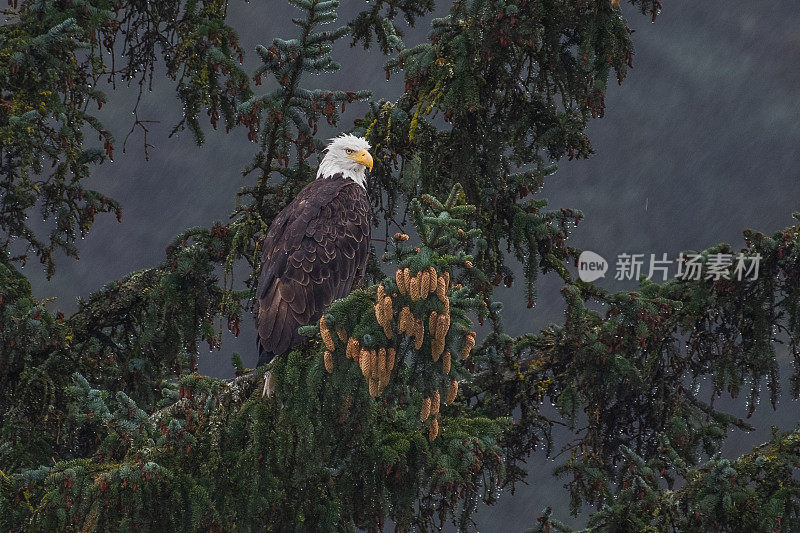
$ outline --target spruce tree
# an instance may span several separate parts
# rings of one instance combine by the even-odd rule
[[[18,1],[7,8],[8,23],[0,28],[0,232],[0,529],[13,531],[244,530],[379,531],[392,522],[400,531],[437,529],[448,523],[469,531],[479,503],[493,504],[499,491],[526,480],[525,460],[536,450],[550,451],[553,424],[566,424],[573,437],[558,467],[576,512],[591,507],[590,531],[792,531],[800,528],[800,441],[797,430],[780,435],[736,460],[723,459],[719,452],[729,429],[749,426],[700,399],[692,384],[709,377],[716,395],[746,393],[752,413],[764,384],[774,405],[779,396],[775,341],[787,342],[795,361],[792,396],[800,395],[800,213],[789,228],[770,236],[748,230],[743,258],[761,257],[758,279],[642,280],[637,292],[611,293],[572,277],[568,269],[580,252],[567,243],[583,214],[573,209],[550,210],[538,192],[560,159],[591,156],[588,121],[602,116],[609,78],[621,84],[633,62],[632,34],[616,0],[457,0],[431,27],[428,42],[407,48],[396,24],[401,17],[412,24],[433,10],[433,2],[379,0],[337,28],[338,0],[289,0],[298,13],[289,32],[254,50],[261,65],[249,75],[240,66],[243,54],[223,1]],[[176,236],[162,263],[105,285],[68,317],[38,299],[19,267],[35,256],[52,276],[57,249],[76,256],[75,239],[89,232],[95,216],[112,211],[120,218],[124,205],[84,186],[92,165],[111,159],[118,142],[90,111],[116,82],[148,87],[163,61],[185,115],[174,131],[187,127],[202,146],[205,130],[223,119],[230,134],[256,148],[233,217],[209,228],[191,228]],[[314,175],[321,122],[342,128],[341,116],[354,101],[370,102],[354,131],[370,140],[377,164],[368,184],[375,220],[387,229],[364,284],[330,306],[319,323],[300,328],[309,341],[261,369],[249,369],[220,343],[219,320],[235,335],[251,313],[255,276],[233,287],[228,274],[244,263],[256,274],[260,240],[274,217]],[[307,89],[308,76],[337,70],[332,44],[343,39],[386,56],[385,76],[402,76],[406,88],[398,100],[388,101],[359,89]],[[503,328],[504,306],[492,296],[495,285],[523,284],[531,307],[539,274],[560,277],[566,311],[563,322],[513,338]],[[231,358],[238,377],[228,381],[196,373],[201,342]],[[543,509],[531,531],[570,530],[548,509]],[[657,0],[629,0],[632,7],[655,20],[662,6]],[[52,226],[43,236],[28,221],[37,209]],[[260,393],[267,369],[275,375],[275,396],[267,399]],[[699,252],[703,263],[713,254],[740,252],[721,244]],[[556,404],[559,421],[541,414],[544,402]],[[524,280],[513,279],[516,263],[523,265]]]

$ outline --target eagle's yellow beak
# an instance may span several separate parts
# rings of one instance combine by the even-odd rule
[[[373,167],[373,159],[370,153],[366,150],[362,150],[352,156],[351,155],[352,160],[366,167],[371,171]]]

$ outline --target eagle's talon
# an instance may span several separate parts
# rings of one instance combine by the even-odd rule
[[[270,370],[265,373],[264,378],[264,384],[262,392],[262,398],[266,397],[267,398],[271,398],[274,393],[274,381],[272,371]]]

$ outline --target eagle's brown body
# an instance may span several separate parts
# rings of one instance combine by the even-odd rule
[[[346,296],[364,276],[369,253],[371,226],[369,216],[370,209],[366,191],[358,183],[339,174],[330,177],[317,179],[306,186],[292,202],[274,219],[263,242],[262,262],[258,285],[258,310],[257,317],[259,365],[269,362],[274,356],[284,354],[302,341],[297,328],[318,321],[325,307],[336,299]]]

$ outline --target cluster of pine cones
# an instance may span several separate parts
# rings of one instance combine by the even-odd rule
[[[425,337],[425,322],[431,342],[431,357],[434,363],[441,360],[443,374],[450,374],[452,359],[450,351],[445,350],[446,338],[450,328],[450,304],[448,293],[450,286],[450,276],[447,271],[441,276],[433,266],[412,276],[409,268],[398,269],[395,278],[399,295],[406,296],[413,302],[426,299],[435,294],[442,304],[442,309],[432,311],[426,320],[415,316],[408,305],[395,314],[393,298],[399,297],[397,293],[390,295],[382,284],[378,286],[374,311],[377,322],[382,327],[387,339],[393,339],[395,334],[404,334],[414,341],[415,350],[421,350]],[[343,328],[336,328],[336,334],[344,345],[347,358],[357,362],[368,385],[371,397],[379,397],[388,384],[395,364],[396,353],[394,348],[366,348],[359,339],[349,336]],[[422,422],[429,420],[429,439],[434,440],[439,432],[438,414],[441,401],[441,393],[437,390],[423,400],[420,415]],[[326,348],[324,355],[325,368],[329,373],[333,373],[333,353],[335,346],[330,328],[323,315],[319,323],[321,335]],[[476,342],[476,333],[471,331],[466,334],[464,344],[459,355],[462,360],[467,359]],[[448,388],[445,403],[453,402],[458,392],[458,380],[452,379]],[[395,317],[398,322],[395,329]]]

